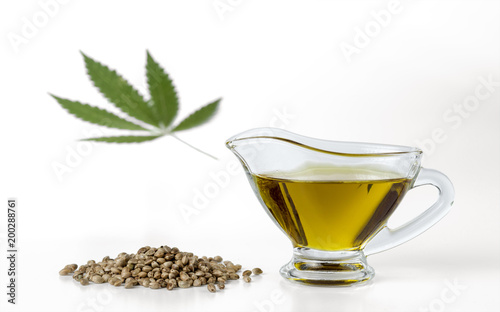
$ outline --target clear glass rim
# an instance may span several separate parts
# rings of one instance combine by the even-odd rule
[[[282,129],[274,128],[256,128],[238,134],[226,140],[226,146],[232,150],[236,148],[236,142],[261,139],[268,140],[275,140],[282,141],[286,143],[293,144],[303,148],[334,155],[356,157],[370,157],[399,156],[409,154],[421,155],[423,153],[421,149],[414,147],[398,145],[358,142],[340,141],[335,141],[320,139],[299,135]],[[351,152],[340,151],[341,148],[362,149],[368,149],[381,150],[376,152]],[[327,148],[315,147],[315,142],[317,146],[323,144],[331,145],[333,148]],[[274,135],[261,135],[258,133],[271,133]]]

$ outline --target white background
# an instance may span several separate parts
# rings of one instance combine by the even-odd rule
[[[1,78],[0,121],[2,137],[0,202],[15,196],[19,202],[19,282],[17,306],[6,303],[6,256],[0,260],[1,311],[303,311],[498,311],[500,284],[499,206],[500,106],[500,36],[499,1],[400,1],[400,10],[377,32],[372,13],[387,9],[389,1],[227,1],[233,8],[220,16],[211,1],[66,1],[45,22],[39,1],[2,1],[0,9],[1,37]],[[278,268],[289,260],[292,248],[286,237],[273,225],[257,202],[242,172],[230,176],[230,183],[221,187],[198,214],[187,218],[180,212],[181,205],[192,205],[193,196],[214,181],[213,173],[226,174],[225,166],[236,160],[224,146],[225,138],[250,128],[273,125],[309,136],[335,140],[362,141],[421,146],[426,152],[423,166],[440,170],[449,176],[456,188],[456,200],[451,213],[433,228],[405,245],[368,258],[377,275],[371,284],[357,288],[320,288],[294,285],[279,277]],[[82,147],[78,139],[107,130],[81,121],[65,112],[47,93],[106,107],[110,107],[87,78],[79,50],[119,71],[141,91],[146,89],[144,71],[146,48],[173,77],[182,102],[179,119],[212,100],[223,97],[219,114],[211,123],[178,135],[183,139],[219,157],[217,162],[168,137],[144,144],[96,144],[59,179],[52,166],[66,163],[68,155]],[[116,288],[109,285],[82,286],[57,274],[64,265],[135,251],[143,245],[157,246],[165,244],[201,255],[220,255],[246,267],[259,266],[266,272],[249,285],[239,281],[229,283],[224,291],[212,294],[201,288],[176,291]],[[430,205],[436,193],[431,190],[414,190],[408,195],[391,222],[395,224],[408,220]],[[341,44],[354,45],[355,33],[371,24],[376,33],[348,60],[341,50]],[[11,44],[12,35],[21,36],[24,25],[38,16],[44,24],[20,45]],[[497,81],[488,96],[471,106],[480,77]],[[2,256],[6,248],[6,210],[2,209],[0,226]],[[435,131],[443,133],[430,145],[429,141]],[[452,111],[461,106],[465,115]]]

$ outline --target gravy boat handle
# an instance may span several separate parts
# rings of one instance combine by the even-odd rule
[[[435,187],[439,190],[439,196],[436,202],[429,208],[414,219],[399,227],[394,229],[390,228],[386,225],[369,241],[364,249],[365,256],[371,255],[393,248],[410,240],[423,233],[435,224],[448,213],[453,203],[455,194],[453,186],[451,182],[446,175],[436,170],[421,168],[416,180],[412,188],[427,185],[431,185]]]

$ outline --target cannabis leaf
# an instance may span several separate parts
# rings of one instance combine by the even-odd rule
[[[118,129],[139,130],[148,130],[140,126],[131,122],[121,118],[105,110],[75,101],[72,101],[52,95],[50,95],[58,101],[60,105],[64,108],[70,113],[86,121],[96,124]]]
[[[174,87],[172,81],[162,68],[151,56],[147,51],[147,62],[146,69],[148,85],[152,103],[160,122],[162,123],[163,127],[167,128],[174,120],[177,114],[179,106],[177,95]]]
[[[113,70],[110,69],[106,66],[94,60],[82,53],[84,59],[88,74],[94,84],[105,97],[117,107],[129,115],[149,124],[158,125],[158,121],[144,99],[129,83]]]
[[[190,129],[200,125],[210,120],[215,114],[217,110],[219,103],[222,99],[219,99],[201,108],[190,115],[186,118],[171,131],[180,131]]]
[[[176,125],[172,126],[179,109],[179,103],[177,94],[171,78],[153,58],[147,50],[146,74],[150,98],[146,99],[130,84],[114,70],[82,53],[89,77],[96,87],[109,102],[125,114],[125,119],[109,111],[76,101],[66,99],[50,94],[57,102],[71,114],[85,121],[95,124],[112,128],[145,132],[149,135],[132,135],[90,138],[83,140],[113,143],[136,143],[154,140],[163,136],[169,135],[196,150],[215,159],[215,157],[203,151],[180,139],[175,133],[199,126],[209,121],[217,112],[221,98],[198,109]]]
[[[100,142],[117,143],[136,143],[153,140],[160,137],[159,135],[155,136],[118,136],[106,137],[92,138],[84,139],[84,141],[96,141]]]

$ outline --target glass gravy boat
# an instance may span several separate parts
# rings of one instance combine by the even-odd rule
[[[381,252],[399,245],[423,233],[447,214],[454,200],[454,187],[445,175],[437,171],[420,167],[422,152],[419,148],[377,144],[329,141],[305,137],[276,128],[259,128],[244,132],[230,138],[225,144],[241,161],[253,190],[268,214],[275,223],[293,243],[293,256],[290,262],[281,268],[280,274],[289,280],[306,284],[344,286],[366,282],[374,276],[374,270],[367,264],[366,256]],[[416,218],[393,230],[387,226],[387,221],[408,190],[423,185],[432,185],[439,189],[438,201]]]

